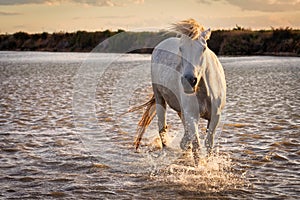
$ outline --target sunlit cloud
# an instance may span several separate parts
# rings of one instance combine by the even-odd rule
[[[132,15],[126,15],[122,16],[116,15],[108,15],[104,16],[97,17],[95,18],[106,19],[124,19],[133,18],[136,16]]]
[[[86,5],[92,6],[107,7],[120,6],[121,4],[119,2],[111,0],[70,0],[70,2],[73,2]]]
[[[292,11],[299,11],[300,9],[300,1],[298,0],[264,0],[266,1],[258,0],[249,0],[245,1],[241,0],[197,0],[198,3],[208,4],[212,4],[218,2],[226,3],[232,5],[236,6],[243,10],[261,11],[264,12],[273,12]]]
[[[6,12],[0,11],[0,16],[13,16],[22,15],[22,13],[12,12]]]
[[[229,3],[237,6],[244,10],[253,10],[269,12],[280,11],[278,12],[285,11],[295,11],[295,10],[299,11],[300,9],[300,1],[298,0],[270,0],[266,1],[258,0],[249,0],[245,1],[235,0],[225,0]]]
[[[106,29],[115,30],[122,29],[130,31],[135,30],[156,30],[167,29],[169,25],[177,21],[187,18],[194,18],[207,27],[214,29],[232,29],[237,25],[254,30],[261,29],[269,29],[272,27],[285,27],[300,28],[300,23],[299,19],[300,15],[300,0],[238,0],[190,0],[186,1],[178,0],[165,0],[163,1],[157,0],[74,0],[0,0],[0,21],[2,25],[1,32],[15,32],[21,30],[29,32],[36,32],[45,31],[49,32],[85,30],[92,31],[101,29],[106,30]],[[24,25],[24,27],[15,27],[20,24]]]
[[[74,3],[86,5],[91,6],[107,7],[120,6],[124,6],[130,4],[140,4],[144,3],[144,0],[10,0],[8,1],[0,1],[0,6],[13,5],[17,5],[36,4],[40,4],[55,5],[65,3]]]
[[[9,0],[7,1],[0,1],[0,5],[17,5],[32,4],[45,4],[59,2],[57,1],[62,2],[58,0]]]
[[[138,4],[143,4],[144,2],[144,0],[131,0],[133,3]]]

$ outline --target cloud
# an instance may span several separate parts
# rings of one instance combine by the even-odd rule
[[[118,19],[125,19],[134,18],[137,16],[133,15],[119,15],[121,16],[117,15],[104,15],[106,16],[90,17],[84,17],[80,16],[76,17],[73,17],[72,20],[80,20],[85,19],[83,20],[92,19],[109,19],[111,20],[116,19],[120,20]]]
[[[10,0],[8,1],[0,1],[0,5],[16,5],[31,4],[40,4],[47,3],[55,1],[56,0]]]
[[[21,30],[27,28],[25,25],[17,25],[13,27],[16,29]]]
[[[22,15],[22,13],[10,12],[6,12],[0,11],[0,16],[11,16]]]
[[[140,4],[144,3],[144,0],[10,0],[6,1],[0,1],[0,6],[16,5],[35,4],[47,4],[49,5],[67,3],[74,3],[87,5],[92,6],[106,7],[119,6],[123,6],[129,4]]]
[[[236,6],[242,9],[243,10],[255,11],[272,12],[294,11],[299,11],[300,9],[300,1],[298,0],[249,0],[245,1],[241,0],[197,0],[198,3],[208,4],[212,4],[218,2],[226,3],[232,5]]]
[[[121,4],[115,1],[111,0],[70,0],[70,2],[74,2],[76,3],[88,5],[92,6],[107,7],[120,6]]]
[[[143,4],[144,2],[144,0],[132,0],[130,1],[136,4]]]
[[[122,15],[120,16],[118,15],[108,15],[104,16],[100,16],[96,18],[107,19],[125,19],[137,17],[134,15],[124,15],[126,16]]]
[[[230,4],[237,6],[244,10],[252,10],[268,12],[274,12],[279,11],[277,12],[284,11],[299,11],[300,9],[300,1],[298,0],[274,0],[270,1],[254,0],[241,1],[239,0],[224,0]]]
[[[221,1],[223,0],[197,0],[198,3],[208,4],[212,4],[212,3]]]

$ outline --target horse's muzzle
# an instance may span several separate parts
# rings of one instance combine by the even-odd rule
[[[195,91],[195,87],[197,83],[197,78],[194,76],[190,75],[186,75],[182,77],[181,78],[181,82],[185,93],[190,94],[194,93]]]

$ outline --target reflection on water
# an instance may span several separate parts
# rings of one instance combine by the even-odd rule
[[[145,102],[151,92],[149,70],[149,56],[141,55],[125,55],[69,53],[1,52],[0,61],[0,151],[0,176],[1,188],[0,197],[5,198],[110,198],[158,198],[163,199],[178,198],[255,199],[259,198],[296,199],[300,193],[300,134],[299,130],[300,126],[300,58],[280,57],[224,57],[220,59],[225,69],[228,91],[227,104],[218,133],[215,156],[202,159],[198,168],[193,168],[190,154],[181,152],[178,145],[183,131],[181,123],[175,113],[169,110],[168,115],[171,144],[169,148],[155,151],[157,135],[156,123],[152,123],[145,135],[140,152],[136,153],[132,146],[137,122],[141,114],[140,112],[121,115],[131,106]],[[203,120],[200,124],[200,129],[207,123]]]

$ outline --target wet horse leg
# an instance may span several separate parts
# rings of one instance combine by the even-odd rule
[[[199,161],[200,157],[200,139],[198,133],[198,129],[199,117],[190,115],[184,114],[186,115],[181,116],[182,121],[184,125],[184,130],[185,132],[181,142],[180,145],[183,150],[188,150],[186,149],[192,148],[193,156],[195,164],[195,166],[198,166]]]
[[[156,109],[156,111],[158,119],[158,125],[160,138],[162,143],[163,147],[167,145],[167,133],[166,116],[166,103],[164,99],[160,93],[158,92],[160,91],[155,91]]]
[[[212,111],[211,118],[208,122],[207,135],[205,141],[205,145],[207,149],[207,153],[210,154],[212,153],[212,151],[214,143],[214,137],[217,125],[218,125],[220,118],[220,114],[216,111],[219,109],[213,109]]]

